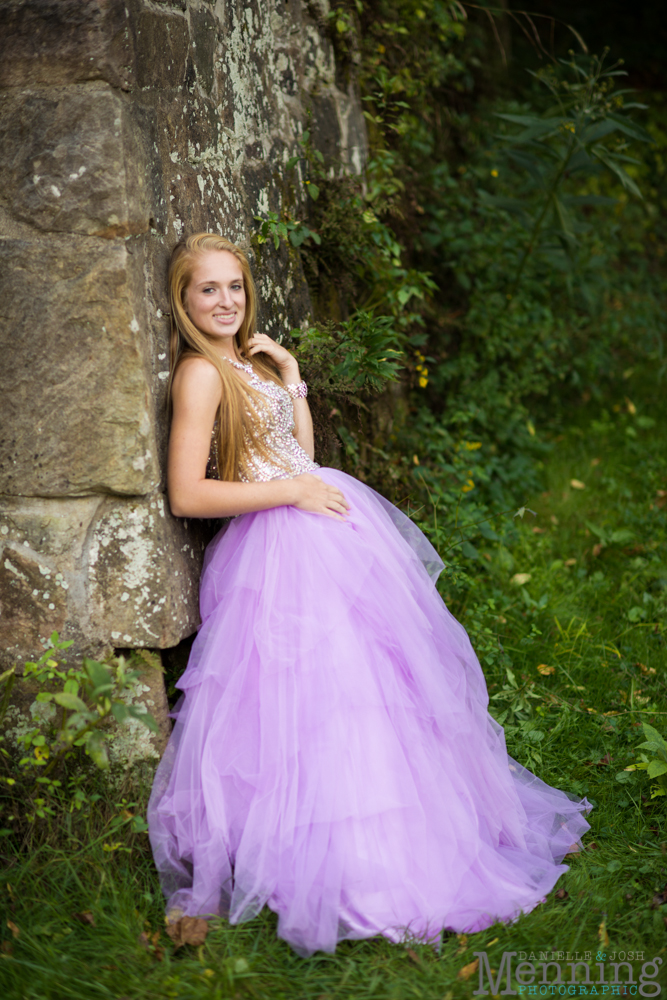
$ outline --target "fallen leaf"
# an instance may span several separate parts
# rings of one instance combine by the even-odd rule
[[[570,482],[571,487],[578,490],[582,490],[586,488],[584,483],[577,479],[571,479]]]
[[[477,972],[479,964],[479,959],[475,959],[474,961],[461,968],[457,974],[457,978],[463,980],[468,980]]]
[[[664,888],[653,896],[651,904],[651,909],[656,909],[663,905],[667,902],[667,883]]]
[[[521,586],[528,582],[531,578],[531,573],[517,573],[511,578],[510,582],[518,586]]]
[[[536,526],[531,529],[533,534],[541,534],[546,533],[546,529],[539,527]]]
[[[13,955],[13,944],[8,940],[4,940],[0,945],[0,953],[7,955]]]
[[[20,930],[15,923],[8,919],[6,925],[11,932],[13,937],[16,939],[20,936]]]
[[[96,927],[95,917],[91,911],[83,911],[81,912],[76,912],[72,913],[72,917],[76,920],[85,925]]]
[[[419,957],[416,953],[412,948],[408,948],[406,953],[409,958],[417,965],[421,965],[421,961]]]
[[[596,543],[592,548],[592,553],[593,557],[597,558],[602,551],[604,547],[602,543]]]
[[[555,894],[556,898],[561,900],[569,898],[569,894],[566,890],[561,888],[562,889],[557,890]]]
[[[178,949],[186,944],[197,947],[204,944],[208,930],[208,922],[202,918],[185,916],[174,922],[168,924],[166,930],[168,935]]]
[[[150,936],[144,931],[139,934],[138,939],[138,943],[153,955],[158,961],[162,961],[164,957],[164,949],[159,945],[160,931],[155,932]]]
[[[467,950],[468,946],[468,938],[466,934],[458,934],[457,939],[459,946],[457,951],[457,955],[461,955]]]
[[[555,525],[559,525],[559,520],[557,516],[555,515],[551,515],[550,518],[551,522]]]
[[[632,415],[636,415],[636,407],[634,403],[627,397],[625,397],[626,404],[627,408],[627,412]]]
[[[545,676],[549,676],[555,673],[556,668],[554,666],[550,666],[546,664],[540,664],[536,667],[539,673]]]
[[[592,467],[594,467],[601,463],[601,458],[597,457],[592,459],[590,463]]]
[[[607,920],[603,919],[599,926],[598,931],[598,939],[601,947],[605,948],[609,947],[609,936],[607,932],[606,925],[606,921]]]
[[[577,560],[576,558],[573,558],[566,560],[563,565],[567,567],[568,567],[576,565]]]

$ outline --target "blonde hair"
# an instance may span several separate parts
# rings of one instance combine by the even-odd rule
[[[269,457],[262,439],[264,398],[262,394],[243,381],[215,351],[204,334],[198,329],[187,314],[185,299],[196,263],[201,256],[212,251],[226,251],[236,258],[241,268],[246,298],[245,317],[234,339],[236,352],[244,363],[250,363],[261,378],[282,384],[276,369],[266,354],[248,355],[248,342],[255,332],[256,310],[256,292],[248,260],[243,250],[223,237],[207,233],[198,233],[181,240],[172,251],[168,273],[171,322],[169,400],[174,376],[179,364],[187,357],[198,356],[206,358],[217,370],[221,380],[222,392],[218,415],[216,441],[220,479],[237,482],[242,472],[247,468],[250,452],[258,453],[265,458]]]

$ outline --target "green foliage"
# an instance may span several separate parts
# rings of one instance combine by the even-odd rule
[[[26,662],[24,677],[37,686],[36,703],[53,705],[56,711],[45,716],[19,739],[25,755],[15,764],[7,750],[2,751],[9,774],[0,776],[7,788],[16,790],[27,796],[28,806],[25,816],[30,820],[55,815],[53,805],[47,801],[49,794],[59,796],[62,783],[61,765],[75,754],[84,752],[99,769],[108,769],[109,724],[112,720],[119,726],[134,718],[153,732],[157,732],[157,724],[149,712],[133,705],[129,697],[140,677],[140,672],[130,668],[124,657],[118,655],[105,664],[85,657],[81,667],[69,667],[61,654],[73,644],[61,641],[55,631],[50,638],[51,645],[36,662]],[[6,711],[15,676],[13,669],[5,681],[4,711]],[[79,781],[71,784],[75,803],[82,801]]]
[[[592,57],[587,64],[573,56],[569,61],[562,60],[532,75],[547,88],[555,103],[546,107],[542,114],[512,114],[496,112],[497,117],[520,128],[518,132],[502,137],[505,143],[504,158],[509,174],[523,176],[526,181],[513,184],[513,197],[495,196],[480,188],[479,195],[495,206],[516,216],[526,233],[525,245],[506,295],[510,301],[518,290],[527,260],[533,254],[544,256],[551,267],[567,273],[570,280],[578,276],[581,260],[575,251],[581,246],[581,237],[594,227],[578,216],[584,209],[614,204],[614,198],[593,193],[590,180],[599,176],[602,166],[610,171],[628,192],[641,198],[641,192],[626,168],[626,164],[638,165],[640,161],[627,155],[628,141],[651,142],[651,135],[629,118],[628,109],[647,107],[636,103],[623,104],[625,91],[613,91],[613,78],[628,75],[616,66],[604,70],[603,59]],[[495,168],[490,174],[496,178],[499,173]]]
[[[394,320],[389,316],[374,317],[371,313],[361,310],[348,320],[339,324],[326,324],[321,327],[310,327],[304,331],[293,330],[291,335],[297,342],[295,354],[315,391],[338,397],[363,392],[377,392],[389,382],[397,379],[401,364],[402,353],[400,346],[404,339],[395,329]]]
[[[627,780],[629,772],[646,771],[649,778],[655,779],[656,783],[651,788],[651,798],[667,796],[667,742],[655,728],[644,721],[643,728],[646,739],[644,743],[639,744],[638,749],[650,751],[650,757],[643,753],[640,754],[640,762],[627,767],[616,776],[618,781],[623,782]]]
[[[311,238],[317,245],[321,242],[318,234],[312,231],[303,223],[297,220],[292,220],[287,214],[283,219],[275,212],[268,212],[266,220],[256,215],[255,220],[262,223],[255,237],[256,242],[260,245],[272,239],[276,251],[280,246],[281,240],[289,241],[293,247],[299,247]]]

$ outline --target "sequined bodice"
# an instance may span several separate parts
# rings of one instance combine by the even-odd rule
[[[293,400],[287,391],[276,383],[263,381],[253,372],[250,377],[250,385],[266,397],[267,404],[264,408],[266,415],[266,431],[264,435],[264,443],[270,455],[275,455],[276,462],[266,460],[262,455],[250,453],[249,468],[238,477],[244,482],[259,482],[290,478],[318,469],[319,465],[310,459],[293,435],[294,425]],[[219,479],[216,443],[217,425],[213,427],[211,448],[207,469],[207,478]]]

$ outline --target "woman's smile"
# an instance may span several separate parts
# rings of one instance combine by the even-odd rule
[[[201,255],[193,271],[186,295],[186,306],[189,317],[198,328],[204,334],[227,354],[229,341],[239,330],[246,314],[246,295],[242,270],[234,255],[226,251],[212,251]]]

